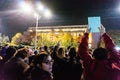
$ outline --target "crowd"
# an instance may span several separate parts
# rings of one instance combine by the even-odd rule
[[[1,46],[0,55],[0,80],[120,80],[120,56],[119,52],[115,49],[115,45],[114,42],[110,36],[106,33],[105,32],[105,28],[103,27],[101,27],[100,31],[102,35],[101,38],[101,43],[102,41],[105,45],[105,47],[99,47],[97,48],[90,54],[89,48],[88,48],[89,30],[87,30],[84,34],[80,43],[78,47],[78,51],[75,47],[69,46],[66,51],[65,48],[61,47],[59,41],[55,46],[48,48],[47,46],[41,47],[36,51],[35,51],[30,48],[21,47],[7,46]]]

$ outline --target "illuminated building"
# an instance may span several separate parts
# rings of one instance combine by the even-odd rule
[[[71,25],[67,26],[43,26],[37,27],[37,33],[45,33],[46,34],[52,31],[56,32],[54,33],[57,34],[61,31],[65,32],[63,33],[69,32],[74,36],[76,36],[83,35],[83,34],[86,30],[88,27],[88,25]],[[35,27],[29,27],[28,30],[30,32],[36,31]]]
[[[37,39],[42,42],[41,43],[45,42],[44,41],[44,38],[47,37],[48,41],[56,42],[61,41],[62,38],[61,39],[61,35],[63,37],[65,34],[69,34],[69,32],[71,36],[72,35],[73,42],[74,41],[79,43],[84,33],[88,28],[88,25],[68,25],[66,26],[41,26],[37,27],[37,29],[34,27],[29,27],[27,31],[35,35],[36,32],[37,34]],[[43,34],[44,32],[44,36]]]

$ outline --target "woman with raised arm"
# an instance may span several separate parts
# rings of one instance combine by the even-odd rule
[[[105,48],[101,48],[101,47],[96,49],[93,51],[93,55],[94,59],[89,55],[88,42],[88,38],[89,40],[88,36],[89,34],[87,31],[84,35],[78,49],[78,52],[80,56],[83,61],[84,71],[84,80],[120,80],[119,78],[118,78],[120,74],[119,75],[120,71],[119,68],[120,62],[119,64],[120,60],[118,54],[118,53],[115,49],[115,45],[113,41],[105,32],[105,30],[103,26],[102,26],[100,30],[101,34],[102,32],[102,37],[101,37],[103,41],[105,44]]]

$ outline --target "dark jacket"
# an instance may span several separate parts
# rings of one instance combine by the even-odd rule
[[[34,67],[31,72],[31,79],[34,80],[52,80],[50,73],[41,69],[37,67]]]
[[[25,80],[25,76],[24,71],[29,67],[28,64],[27,64],[20,58],[15,57],[13,58],[7,62],[5,63],[4,68],[4,80]]]
[[[69,60],[67,64],[66,71],[67,69],[66,80],[81,80],[82,71],[82,67],[81,63],[76,60]]]

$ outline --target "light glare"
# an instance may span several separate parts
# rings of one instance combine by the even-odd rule
[[[34,17],[37,18],[39,15],[36,13],[34,13]]]
[[[118,52],[120,49],[120,47],[115,47],[115,48]]]
[[[50,11],[48,10],[46,10],[44,14],[46,16],[44,17],[50,18],[52,15]]]
[[[43,11],[44,9],[44,8],[43,4],[38,4],[37,7],[39,11]]]
[[[22,2],[20,6],[23,12],[27,13],[32,12],[32,8],[30,4],[26,4],[25,2]]]

